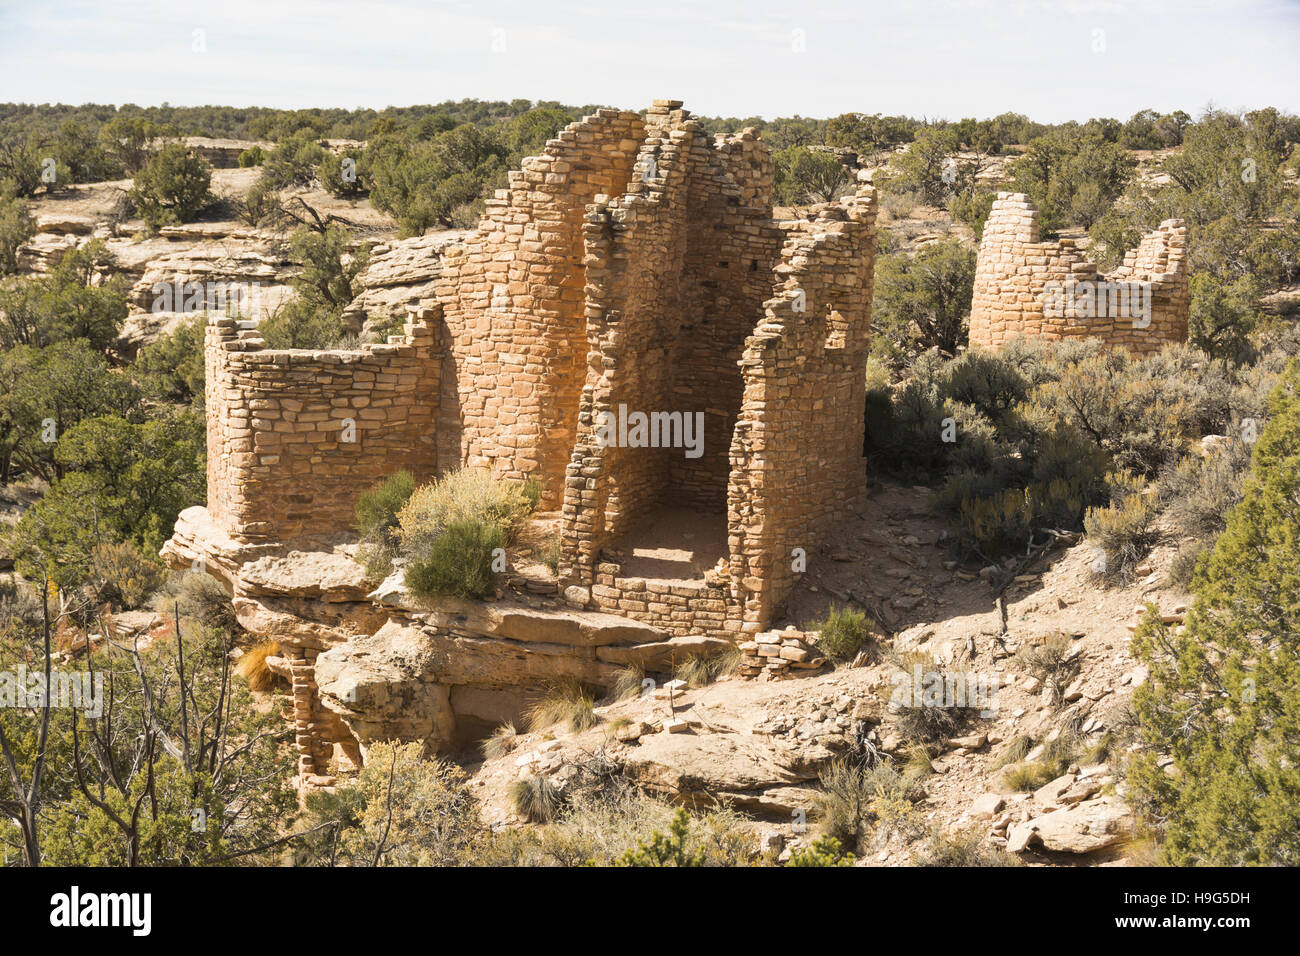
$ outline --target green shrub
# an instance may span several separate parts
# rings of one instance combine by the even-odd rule
[[[461,468],[415,490],[398,516],[398,535],[404,554],[420,555],[442,534],[447,526],[455,521],[474,520],[499,528],[512,540],[515,532],[531,508],[519,484],[494,478],[487,470]]]
[[[781,205],[798,205],[810,202],[829,202],[852,189],[852,174],[834,153],[811,150],[799,145],[774,152],[776,200]]]
[[[18,250],[36,233],[35,221],[31,215],[27,202],[18,197],[7,197],[0,191],[0,277],[18,272]]]
[[[977,188],[953,197],[949,203],[949,211],[955,221],[963,223],[971,228],[977,243],[982,237],[983,229],[990,214],[997,193],[990,189]]]
[[[255,227],[276,225],[284,216],[282,199],[279,191],[271,185],[260,180],[250,187],[243,200],[237,202],[236,207],[239,218],[249,225]]]
[[[191,404],[200,409],[204,406],[204,386],[205,380],[204,347],[206,315],[201,314],[185,320],[170,332],[160,336],[140,350],[131,368],[132,374],[144,394],[153,400],[181,404]]]
[[[1139,360],[1118,349],[1093,355],[1061,368],[1059,378],[1035,389],[1033,401],[1046,419],[1061,421],[1089,436],[1113,460],[1113,467],[1149,477],[1183,456],[1193,439],[1226,424],[1230,386],[1225,366],[1186,346],[1171,346],[1155,356]]]
[[[492,835],[491,841],[479,845],[465,862],[472,865],[549,866],[624,866],[630,849],[634,862],[662,861],[676,857],[659,839],[660,852],[647,856],[637,849],[655,845],[653,834],[669,832],[681,808],[643,794],[618,778],[603,786],[566,785],[566,799],[555,819],[543,828],[503,828]],[[706,866],[741,866],[762,862],[748,819],[738,812],[716,804],[687,817],[682,855],[687,858],[700,858]]]
[[[260,166],[264,164],[267,155],[260,145],[254,145],[242,151],[237,158],[237,163],[240,168],[248,168]]]
[[[818,647],[832,660],[838,663],[850,662],[870,643],[872,636],[868,616],[864,611],[847,607],[840,609],[831,604],[825,619],[812,626],[819,632],[816,642]]]
[[[1129,486],[1114,503],[1105,507],[1088,509],[1084,523],[1088,541],[1099,553],[1091,567],[1093,574],[1108,583],[1129,581],[1142,560],[1148,555],[1158,536],[1152,526],[1159,511],[1156,496],[1136,491]]]
[[[422,745],[375,742],[368,749],[365,763],[358,776],[340,782],[339,787],[314,791],[307,796],[304,833],[294,844],[299,862],[329,866],[446,866],[475,864],[484,845],[484,828],[480,818],[480,807],[473,795],[464,771],[453,763],[423,758]]]
[[[1300,754],[1293,715],[1300,713],[1300,573],[1300,455],[1300,364],[1293,361],[1272,396],[1269,420],[1256,441],[1241,500],[1228,515],[1226,527],[1193,578],[1193,604],[1182,629],[1164,625],[1157,613],[1145,616],[1133,638],[1134,655],[1150,668],[1150,678],[1134,691],[1134,706],[1140,719],[1142,749],[1126,771],[1132,798],[1140,810],[1163,827],[1162,862],[1173,865],[1297,865],[1300,861]],[[1166,769],[1164,756],[1173,757],[1172,773]]]
[[[507,539],[503,529],[476,519],[459,519],[447,524],[421,555],[410,560],[404,579],[406,586],[415,597],[426,600],[442,596],[451,596],[474,599],[487,599],[495,594],[497,574],[494,564],[504,551]]]
[[[91,575],[99,584],[99,598],[128,610],[141,607],[162,584],[166,576],[166,570],[158,560],[144,554],[130,542],[97,544],[91,552],[90,567]]]
[[[357,529],[361,537],[360,557],[370,573],[378,577],[385,577],[391,572],[393,559],[397,553],[396,530],[398,526],[398,516],[415,490],[414,478],[409,471],[403,470],[391,476],[372,489],[359,496],[356,506]]]
[[[274,149],[264,157],[262,176],[259,181],[277,189],[283,189],[290,186],[307,187],[314,181],[317,168],[326,155],[326,151],[309,130],[300,130],[280,141]]]
[[[1207,553],[1212,548],[1212,543],[1202,540],[1192,540],[1181,544],[1170,562],[1167,585],[1173,587],[1186,588],[1190,587],[1201,556]]]
[[[278,312],[261,323],[259,330],[269,347],[277,349],[302,348],[322,349],[339,347],[347,339],[342,320],[343,311],[360,291],[358,277],[368,264],[369,246],[354,249],[348,231],[337,224],[330,224],[323,233],[302,226],[291,235],[289,257],[300,269],[291,282],[297,295],[283,306]]]
[[[183,145],[173,143],[166,146],[149,161],[148,165],[135,176],[130,196],[146,223],[152,227],[189,222],[195,218],[203,207],[210,203],[211,166],[201,159],[190,154]]]
[[[484,470],[458,469],[432,483],[415,489],[397,516],[396,540],[401,553],[409,562],[405,580],[413,595],[426,598],[442,595],[483,598],[494,594],[499,561],[532,507],[524,485],[496,479]]]
[[[114,345],[128,311],[127,286],[120,275],[111,275],[117,268],[116,258],[102,239],[93,239],[81,247],[66,250],[47,273],[36,278],[12,277],[0,282],[0,350],[23,344],[42,347],[57,343],[85,340],[96,353],[106,352]]]
[[[38,577],[48,571],[62,588],[79,586],[89,569],[92,549],[104,539],[131,540],[141,551],[156,553],[171,532],[180,511],[203,499],[203,419],[188,410],[136,424],[113,414],[84,419],[61,435],[54,455],[64,474],[55,480],[43,498],[24,513],[14,534],[16,566],[20,572]]]
[[[679,809],[673,819],[667,836],[655,831],[649,844],[639,841],[636,850],[628,850],[618,862],[617,866],[640,867],[699,867],[704,865],[706,857],[702,849],[690,854],[686,848],[690,829],[690,817],[684,809]]]
[[[1249,463],[1248,451],[1243,443],[1234,440],[1224,449],[1202,456],[1190,455],[1162,474],[1157,486],[1159,500],[1171,525],[1180,534],[1192,539],[1206,541],[1217,537],[1226,525],[1226,516],[1240,500],[1242,481]]]
[[[902,251],[877,257],[875,265],[875,300],[873,310],[873,351],[880,353],[885,343],[889,343],[891,355],[899,356],[911,349],[937,348],[952,355],[966,338],[966,321],[970,311],[975,267],[975,250],[956,240],[945,239],[928,243],[911,253]]]
[[[794,850],[787,864],[788,867],[845,867],[852,866],[854,862],[854,855],[844,850],[835,838],[828,836],[821,836],[808,847]]]
[[[333,196],[340,198],[351,198],[365,194],[366,188],[360,174],[364,160],[362,151],[355,147],[349,147],[340,155],[328,154],[322,159],[317,169],[317,177],[324,189]]]

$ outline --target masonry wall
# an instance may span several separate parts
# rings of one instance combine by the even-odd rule
[[[740,620],[728,614],[728,594],[725,588],[701,582],[667,582],[624,576],[618,563],[602,562],[596,568],[595,582],[591,588],[592,602],[597,609],[650,622],[673,636],[732,636],[740,630]]]
[[[695,165],[691,183],[716,181],[698,173],[709,166],[687,122],[661,151],[656,166],[669,171],[666,181],[632,189],[622,200],[594,207],[588,218],[589,322],[593,360],[580,417],[583,429],[568,470],[564,510],[565,584],[589,586],[598,606],[653,622],[675,633],[731,633],[762,628],[795,583],[792,548],[813,552],[837,516],[853,505],[865,486],[863,447],[864,376],[874,269],[875,201],[872,189],[825,208],[815,221],[778,224],[742,205],[736,184],[717,193],[730,198],[729,209],[709,208],[709,186],[700,191],[701,222],[719,223],[716,234],[702,226],[694,237],[687,214],[687,257],[680,270],[663,255],[663,237],[679,227],[671,174],[676,164]],[[730,553],[727,580],[720,585],[666,586],[622,576],[618,565],[601,559],[601,550],[661,502],[727,509]],[[706,442],[724,439],[728,454],[687,466],[681,452],[599,446],[593,431],[602,413],[620,406],[659,408],[666,380],[674,385],[667,408],[707,408]],[[731,177],[717,166],[719,185]]]
[[[865,489],[866,463],[863,456],[866,361],[874,280],[876,200],[874,190],[865,186],[854,196],[825,207],[815,221],[790,223],[775,273],[780,283],[754,333],[747,340],[741,363],[744,385],[742,409],[731,444],[728,501],[731,601],[748,633],[758,633],[778,610],[797,579],[795,548],[810,560],[839,515],[856,506]]]
[[[388,344],[347,351],[275,351],[231,320],[219,320],[207,330],[209,513],[219,526],[240,542],[296,542],[348,534],[357,495],[403,467],[423,481],[458,465],[488,468],[515,481],[537,474],[545,481],[544,506],[563,505],[561,584],[586,589],[593,605],[639,617],[679,634],[758,630],[778,608],[796,579],[792,550],[813,554],[826,530],[862,491],[864,376],[874,261],[875,195],[869,188],[824,207],[814,221],[772,221],[773,163],[753,131],[710,139],[677,101],[662,100],[645,116],[607,109],[570,126],[513,174],[467,242],[449,249],[436,283],[437,299]],[[705,581],[654,583],[627,576],[601,549],[667,504],[726,517],[729,557]],[[703,456],[688,459],[683,448],[604,447],[596,435],[601,413],[622,411],[704,416]],[[1155,248],[1134,251],[1134,269],[1159,260]]]
[[[1168,220],[1142,238],[1138,248],[1128,252],[1123,264],[1111,275],[1103,275],[1071,238],[1045,242],[1039,239],[1038,212],[1025,194],[998,193],[979,246],[970,321],[970,345],[996,349],[1018,335],[1047,340],[1093,337],[1112,347],[1121,346],[1137,354],[1152,354],[1172,342],[1186,341],[1189,308],[1186,228],[1181,220]],[[1136,315],[1131,308],[1090,308],[1090,299],[1104,283],[1150,283],[1150,316]],[[1063,290],[1058,300],[1051,287]],[[1075,303],[1075,308],[1058,308],[1062,304]]]
[[[216,523],[238,541],[295,541],[350,533],[357,495],[398,470],[410,469],[419,481],[431,478],[437,469],[435,432],[439,368],[433,352],[437,309],[426,309],[408,320],[404,335],[354,351],[267,350],[255,330],[241,330],[233,319],[216,319],[207,328],[205,344],[208,472],[208,511]]]
[[[761,302],[769,294],[781,233],[770,220],[773,177],[770,156],[752,131],[711,141],[676,101],[657,101],[646,116],[647,139],[624,195],[591,204],[586,221],[588,376],[581,399],[581,432],[569,466],[564,507],[568,578],[592,584],[599,549],[665,504],[722,513],[726,508],[727,453],[743,390],[738,364],[745,338],[761,314]],[[668,412],[687,422],[703,415],[703,455],[688,459],[684,447],[601,447],[595,431],[605,414]],[[620,598],[610,572],[597,595],[607,608],[640,598]],[[709,612],[719,595],[708,595]]]
[[[739,364],[746,338],[762,313],[762,304],[771,294],[773,277],[783,233],[771,219],[774,182],[770,154],[750,130],[737,137],[719,137],[713,147],[696,151],[702,160],[690,176],[686,243],[681,287],[682,317],[672,364],[672,408],[704,415],[704,455],[690,459],[679,453],[669,456],[666,496],[677,504],[723,513],[730,470],[728,448],[741,405],[743,386]]]
[[[442,341],[444,348],[439,444],[441,460],[492,469],[499,476],[520,480],[535,474],[546,482],[545,506],[559,503],[565,467],[576,436],[579,396],[586,374],[586,354],[582,225],[586,207],[597,195],[623,192],[645,132],[641,118],[634,113],[603,108],[549,141],[543,154],[523,160],[521,169],[510,173],[509,186],[488,201],[484,219],[466,243],[448,248],[435,288],[443,309]]]

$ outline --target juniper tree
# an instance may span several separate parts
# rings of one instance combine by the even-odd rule
[[[1151,669],[1150,680],[1133,694],[1146,749],[1131,765],[1129,777],[1140,806],[1164,831],[1164,860],[1177,865],[1295,865],[1300,862],[1300,401],[1300,365],[1293,361],[1272,396],[1269,421],[1257,441],[1240,503],[1228,514],[1227,527],[1210,553],[1200,559],[1193,581],[1194,602],[1181,633],[1149,613],[1134,637],[1134,651]],[[1159,766],[1162,755],[1173,757],[1169,769]]]

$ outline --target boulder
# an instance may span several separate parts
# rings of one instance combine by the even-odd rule
[[[1128,838],[1130,810],[1123,801],[1115,797],[1104,797],[1081,803],[1074,807],[1040,815],[1010,828],[1008,836],[1008,851],[1021,852],[1033,846],[1039,846],[1050,851],[1087,854],[1116,845]]]
[[[986,793],[977,798],[972,804],[968,812],[973,819],[982,820],[986,819],[991,820],[1005,805],[1005,800],[1001,795],[994,793]]]
[[[390,623],[374,635],[322,653],[316,660],[315,676],[323,705],[341,718],[364,748],[370,743],[379,740],[422,741],[427,751],[435,752],[451,744],[456,726],[447,686],[432,679],[431,666],[433,654],[419,629]]]

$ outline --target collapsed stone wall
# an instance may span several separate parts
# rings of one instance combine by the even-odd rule
[[[443,309],[445,343],[439,440],[441,459],[491,469],[499,476],[519,480],[535,475],[545,483],[545,503],[558,504],[565,466],[577,432],[578,397],[585,377],[586,349],[584,304],[583,221],[586,205],[598,195],[623,191],[645,132],[641,118],[633,112],[602,109],[563,130],[539,156],[527,158],[491,201],[477,230],[463,244],[447,249],[435,288]]]
[[[752,136],[710,143],[676,103],[658,104],[646,121],[650,134],[625,195],[593,202],[587,224],[589,374],[581,401],[581,432],[570,462],[565,486],[563,584],[590,591],[597,604],[674,630],[712,633],[757,628],[793,587],[795,572],[776,555],[790,537],[811,551],[835,514],[862,489],[865,479],[862,452],[865,359],[874,261],[874,195],[871,190],[826,208],[813,222],[779,224],[771,220],[770,166],[752,160]],[[618,565],[601,559],[602,550],[670,501],[675,505],[728,514],[731,587],[693,582],[658,583],[620,576]],[[628,411],[703,417],[702,455],[688,458],[681,447],[628,447],[599,434],[603,423],[625,420]],[[789,298],[789,330],[776,324],[774,292]],[[770,430],[737,445],[735,435],[770,416]],[[767,492],[761,474],[779,460]]]
[[[591,460],[601,477],[591,496],[571,480],[566,489],[567,540],[589,580],[600,544],[626,532],[666,500],[718,512],[724,511],[728,467],[725,451],[740,403],[739,354],[767,292],[780,233],[769,220],[770,207],[741,206],[742,190],[715,155],[713,145],[676,102],[657,103],[647,117],[648,134],[634,176],[614,199],[603,195],[590,207],[585,224],[589,371],[581,399],[582,436],[571,461]],[[600,447],[595,431],[601,415],[624,417],[623,412],[673,414],[683,426],[703,415],[702,454],[691,459],[681,447]],[[746,181],[752,196],[770,201],[770,188],[760,174]],[[735,163],[738,171],[752,169],[748,164]]]
[[[1095,337],[1110,347],[1123,347],[1138,355],[1155,353],[1168,344],[1186,341],[1189,305],[1186,228],[1182,220],[1167,220],[1143,237],[1138,247],[1128,252],[1122,265],[1108,276],[1101,274],[1073,239],[1040,240],[1037,210],[1024,194],[1000,192],[994,203],[979,246],[970,321],[970,345],[996,349],[1018,335],[1054,341],[1069,338]]]
[[[746,342],[741,364],[744,382],[743,405],[731,442],[728,505],[731,601],[739,608],[745,633],[759,633],[795,584],[797,574],[832,523],[865,491],[864,427],[865,373],[874,282],[876,200],[874,190],[865,186],[854,196],[825,207],[815,220],[784,224],[788,232],[775,273],[783,281],[765,305],[763,318]]]
[[[208,504],[184,512],[163,554],[177,568],[200,559],[229,585],[242,626],[281,645],[273,666],[291,682],[302,776],[322,775],[341,747],[394,735],[425,739],[440,748],[515,715],[525,691],[558,675],[605,681],[627,662],[666,665],[761,630],[795,582],[794,549],[812,554],[822,534],[863,489],[864,374],[874,258],[874,195],[869,187],[826,207],[806,223],[773,221],[774,166],[754,131],[710,139],[677,101],[661,100],[645,116],[607,109],[568,127],[497,192],[477,230],[428,271],[434,295],[387,344],[352,350],[269,350],[256,331],[222,319],[207,330]],[[420,481],[461,465],[487,468],[507,479],[542,478],[544,507],[562,504],[561,578],[569,608],[506,608],[512,598],[449,610],[389,605],[344,542],[359,493],[404,467]],[[669,504],[727,527],[722,560],[696,580],[648,580],[623,571],[623,554],[606,546]],[[607,446],[597,439],[599,415],[620,408],[703,420],[701,455],[684,455],[684,449]],[[372,674],[367,668],[380,649],[392,659]],[[368,689],[358,698],[353,674],[358,667]]]
[[[357,495],[398,470],[409,469],[420,481],[433,477],[437,465],[435,441],[439,364],[434,358],[434,309],[424,309],[408,318],[404,334],[354,350],[270,350],[255,329],[241,329],[235,319],[220,318],[207,325],[205,346],[207,426],[207,509],[215,523],[238,541],[290,541],[333,536],[352,528]]]

